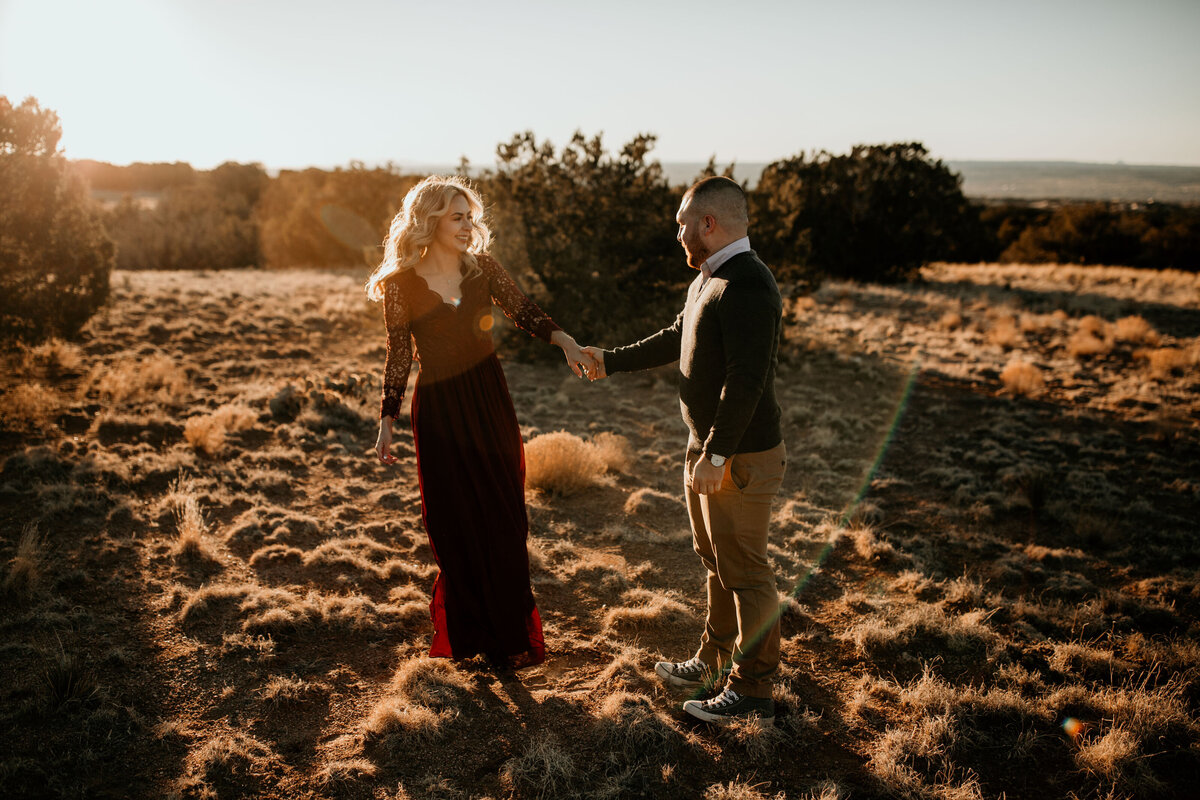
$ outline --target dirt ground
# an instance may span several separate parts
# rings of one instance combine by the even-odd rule
[[[117,273],[112,301],[76,342],[6,350],[0,380],[0,666],[0,794],[10,797],[524,798],[528,797],[885,798],[1191,797],[1200,780],[1200,401],[1200,282],[1195,275],[1102,268],[936,265],[916,285],[888,287],[832,282],[786,300],[786,343],[777,375],[790,463],[773,515],[770,551],[781,599],[783,646],[775,725],[713,729],[691,720],[653,674],[656,659],[684,660],[694,651],[703,620],[703,573],[691,546],[682,496],[683,427],[672,368],[584,383],[551,359],[522,363],[500,345],[530,459],[530,560],[549,653],[546,663],[505,676],[482,660],[430,661],[428,604],[435,568],[422,526],[411,434],[402,420],[392,468],[373,458],[383,344],[379,309],[362,299],[360,273]],[[581,451],[609,445],[567,495],[548,489],[576,466],[566,454],[534,461],[541,434],[566,431]]]

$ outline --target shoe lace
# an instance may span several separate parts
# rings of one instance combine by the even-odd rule
[[[693,657],[687,661],[681,662],[675,664],[675,671],[679,673],[702,672],[708,671],[706,665],[697,658]]]
[[[732,689],[727,689],[722,694],[714,698],[707,703],[711,709],[718,709],[726,707],[735,703],[742,698]]]

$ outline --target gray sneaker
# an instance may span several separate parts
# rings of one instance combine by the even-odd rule
[[[656,663],[655,668],[656,674],[672,687],[684,689],[697,689],[715,684],[717,677],[709,667],[698,658],[694,657],[684,662],[671,662],[661,661]],[[727,675],[729,671],[724,669],[720,675]]]
[[[710,723],[726,723],[737,720],[757,718],[761,724],[773,722],[775,711],[773,698],[757,698],[741,695],[727,686],[722,693],[709,700],[689,700],[683,704],[683,710],[695,717]]]

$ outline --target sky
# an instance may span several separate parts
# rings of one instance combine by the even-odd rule
[[[0,94],[17,103],[29,95],[60,115],[65,156],[117,162],[185,161],[204,169],[231,160],[279,168],[393,162],[399,165],[454,164],[464,156],[477,166],[492,166],[497,145],[526,130],[561,147],[575,130],[602,137],[611,152],[643,131],[658,136],[653,156],[662,161],[768,162],[819,149],[845,153],[852,145],[920,140],[934,157],[949,160],[1051,160],[1200,165],[1200,0],[1008,0],[912,0],[692,2],[428,0],[0,0]]]

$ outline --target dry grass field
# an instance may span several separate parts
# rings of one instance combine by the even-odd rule
[[[378,309],[362,300],[361,276],[329,273],[117,273],[113,300],[76,343],[53,343],[0,355],[0,795],[5,797],[530,798],[1173,798],[1194,797],[1200,777],[1200,280],[1194,275],[1096,268],[939,265],[910,287],[826,283],[813,295],[786,299],[787,342],[778,377],[790,465],[774,514],[770,553],[777,570],[784,640],[775,725],[714,730],[690,720],[652,674],[655,659],[688,657],[702,628],[702,568],[692,552],[681,492],[684,433],[671,369],[584,384],[556,363],[505,363],[527,445],[532,576],[547,635],[546,664],[498,677],[484,662],[427,660],[432,559],[422,528],[410,431],[400,423],[395,467],[372,458],[384,337]]]

